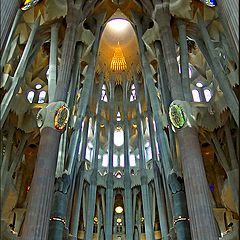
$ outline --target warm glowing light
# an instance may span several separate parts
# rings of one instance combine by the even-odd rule
[[[121,214],[123,212],[123,208],[120,206],[119,206],[115,208],[115,212],[119,214]]]
[[[124,55],[123,54],[122,50],[119,46],[115,48],[114,56],[113,57],[111,62],[111,66],[110,66],[113,71],[123,71],[127,69],[127,66]]]
[[[114,19],[108,22],[109,27],[113,30],[116,31],[123,31],[128,28],[129,24],[129,22],[127,20],[119,18],[115,18],[117,19]]]
[[[118,218],[117,221],[117,223],[121,223],[122,221],[122,219]]]

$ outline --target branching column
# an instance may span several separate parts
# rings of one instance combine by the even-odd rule
[[[2,128],[4,123],[5,122],[12,105],[13,101],[13,100],[21,85],[24,79],[24,77],[28,63],[33,46],[35,36],[40,24],[40,18],[36,19],[32,29],[25,47],[23,53],[16,70],[14,74],[13,81],[10,88],[6,93],[1,103],[1,111],[0,124],[0,128]]]
[[[75,240],[77,239],[78,228],[80,217],[80,212],[82,199],[83,187],[83,177],[85,165],[84,163],[86,152],[87,143],[88,137],[89,121],[89,117],[87,115],[84,123],[83,136],[83,138],[81,144],[80,162],[79,170],[76,165],[76,169],[77,172],[76,177],[76,181],[73,187],[74,194],[73,199],[72,208],[70,212],[71,212],[70,227],[69,235]]]
[[[61,134],[52,127],[46,126],[41,130],[41,136],[36,164],[31,186],[29,201],[25,220],[23,228],[22,239],[27,240],[46,240],[47,238],[51,205],[51,201],[53,194],[55,174],[59,143]],[[87,17],[87,15],[91,9],[89,5],[87,10],[83,11],[81,3],[75,3],[71,0],[69,0],[68,3],[67,26],[64,40],[62,48],[61,61],[56,90],[54,98],[54,102],[62,101],[66,101],[68,89],[69,89],[69,80],[71,76],[76,40],[76,35],[77,27],[81,21]],[[86,105],[83,105],[82,111],[86,112]],[[79,103],[83,102],[84,97],[82,95]],[[86,97],[88,100],[88,87],[87,89]],[[54,113],[48,117],[53,119]],[[90,83],[94,79],[92,74]],[[87,85],[89,81],[85,81],[84,85]],[[95,1],[90,4],[94,5]]]
[[[220,63],[219,58],[216,53],[212,40],[211,40],[204,21],[203,20],[202,16],[198,15],[198,26],[200,31],[202,35],[203,40],[207,50],[207,53],[203,54],[206,55],[206,59],[208,62],[212,70],[214,75],[218,82],[220,87],[224,94],[225,99],[231,112],[236,123],[239,127],[239,102],[237,98],[235,93],[231,87],[228,79]],[[197,44],[198,44],[200,49],[204,51],[204,45],[202,46],[201,40],[196,40]]]
[[[214,217],[210,198],[208,185],[207,181],[200,148],[197,129],[193,127],[187,126],[176,133],[180,143],[180,148],[182,160],[183,172],[186,192],[192,237],[194,240],[203,239],[207,236],[209,240],[217,240],[218,236]],[[175,46],[170,25],[170,21],[169,4],[158,4],[155,9],[155,19],[158,24],[163,48],[164,57],[166,65],[168,77],[170,84],[170,89],[173,100],[184,100],[180,77],[178,71],[178,66],[176,57]],[[189,142],[192,145],[189,147]]]
[[[126,238],[129,240],[133,240],[133,220],[132,201],[132,197],[131,182],[130,173],[129,152],[129,132],[128,111],[128,101],[129,103],[128,94],[128,83],[126,77],[123,84],[123,111],[124,131],[124,188],[125,186],[124,193],[125,214],[126,232]]]
[[[106,193],[106,219],[105,224],[106,224],[105,228],[106,240],[111,240],[112,238],[112,229],[113,209],[114,200],[113,195],[113,183],[114,185],[113,178],[113,162],[114,142],[114,96],[115,84],[114,80],[116,79],[111,79],[109,85],[110,83],[110,89],[109,110],[109,119],[108,140],[108,172],[106,186],[107,184]]]
[[[144,219],[146,238],[148,240],[153,240],[154,238],[154,234],[151,215],[150,201],[149,196],[149,189],[147,176],[146,172],[146,168],[145,166],[146,162],[144,150],[143,131],[143,126],[141,118],[141,107],[140,102],[139,95],[137,95],[137,101],[136,105],[137,119],[138,139],[139,154],[140,156],[139,166],[141,182],[141,190],[143,207]],[[139,93],[137,78],[136,74],[134,74],[134,84],[136,88],[136,92]]]
[[[99,86],[97,100],[98,98],[98,101],[96,107],[96,118],[94,128],[94,141],[93,146],[94,144],[92,163],[93,170],[91,176],[91,180],[89,189],[88,200],[87,213],[87,217],[86,230],[84,238],[85,240],[92,239],[93,233],[94,216],[95,210],[96,200],[97,180],[98,160],[99,148],[100,134],[101,114],[102,106],[101,95],[101,91],[103,83],[103,75],[102,77]]]

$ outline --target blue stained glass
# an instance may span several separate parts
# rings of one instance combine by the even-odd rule
[[[205,0],[206,5],[211,7],[215,7],[217,4],[216,0]]]

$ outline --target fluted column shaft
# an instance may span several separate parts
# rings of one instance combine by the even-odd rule
[[[183,173],[186,192],[192,237],[194,240],[203,239],[207,236],[209,240],[214,240],[218,239],[214,216],[211,204],[208,186],[199,143],[197,128],[187,126],[186,127],[176,132],[180,145],[180,150],[182,159]],[[181,87],[181,81],[178,69],[176,57],[175,45],[170,25],[170,18],[169,7],[168,5],[164,6],[158,5],[155,14],[155,19],[158,24],[159,28],[167,72],[170,83],[170,89],[173,101],[174,99],[183,100],[183,92]],[[191,148],[189,148],[189,143],[191,143]]]
[[[141,62],[142,70],[144,78],[144,84],[145,84],[144,88],[146,88],[148,92],[154,118],[156,124],[157,140],[158,147],[160,152],[161,160],[161,164],[163,168],[163,174],[166,180],[173,166],[170,149],[169,146],[167,136],[163,129],[162,118],[162,114],[160,105],[155,86],[153,80],[153,75],[152,77],[150,66],[146,59],[143,42],[141,38],[142,34],[142,28],[139,20],[139,16],[135,13],[134,18],[137,29],[137,35],[139,46],[141,57]],[[166,186],[164,183],[164,188],[166,196],[167,196],[166,200],[168,215],[169,222],[169,226],[172,226],[172,202],[170,190]],[[160,55],[161,50],[158,51]]]
[[[58,33],[60,25],[61,24],[56,23],[51,26],[51,34],[50,49],[50,53],[48,74],[48,90],[49,102],[53,102],[55,92],[56,88],[57,81],[58,55]]]
[[[11,30],[14,20],[20,5],[20,1],[14,0],[4,0],[2,1],[1,2],[1,40],[0,53],[2,54],[3,51],[6,45],[7,39]],[[21,11],[20,9],[19,11]]]
[[[84,164],[85,157],[88,137],[89,122],[89,118],[87,115],[84,122],[83,135],[83,137],[81,142],[80,163],[79,169],[77,169],[77,165],[75,170],[77,171],[76,176],[76,182],[74,178],[73,181],[73,190],[72,188],[73,194],[73,203],[69,202],[69,216],[71,213],[70,220],[70,228],[69,233],[72,237],[73,239],[77,239],[77,235],[79,222],[80,213],[82,197],[83,189],[83,184]]]
[[[138,138],[138,145],[140,158],[139,165],[140,174],[141,182],[141,191],[143,207],[144,219],[145,231],[147,240],[153,240],[154,238],[154,234],[152,222],[151,212],[149,194],[149,190],[148,181],[146,173],[146,166],[145,168],[146,161],[144,151],[143,130],[143,126],[141,118],[141,107],[140,103],[139,96],[137,96],[136,110],[137,114],[137,118]],[[134,74],[133,79],[134,77],[134,84],[136,88],[136,92],[138,93],[140,92],[138,88],[139,88],[136,75]]]
[[[100,134],[101,114],[102,106],[101,95],[101,91],[103,83],[103,75],[101,75],[99,87],[98,91],[96,111],[96,119],[94,127],[94,141],[93,146],[94,144],[92,163],[93,171],[91,175],[91,180],[90,184],[88,197],[87,214],[87,218],[86,229],[84,238],[85,240],[92,239],[93,235],[94,216],[95,210],[96,200],[97,180],[98,160],[100,138]]]
[[[236,59],[236,63],[239,64],[239,1],[237,0],[217,0],[217,4],[221,14],[222,22],[230,37],[230,39],[234,48],[234,52]]]
[[[133,220],[132,201],[132,197],[131,182],[130,173],[129,152],[129,135],[128,112],[128,84],[127,79],[125,79],[123,87],[123,111],[124,131],[124,182],[124,188],[125,186],[124,193],[124,197],[125,213],[126,233],[126,238],[129,240],[133,240]]]
[[[188,53],[188,49],[186,31],[186,27],[185,23],[181,20],[178,20],[177,23],[179,34],[180,52],[180,63],[181,71],[182,87],[184,95],[184,99],[187,101],[191,102],[192,100],[192,94],[190,88],[189,70]]]
[[[110,84],[110,88],[109,109],[109,119],[108,140],[108,174],[107,179],[106,200],[106,215],[105,228],[105,232],[106,240],[112,240],[112,229],[113,209],[113,203],[114,205],[113,198],[113,162],[114,142],[114,117],[113,119],[114,113],[114,98],[115,82],[111,80]]]

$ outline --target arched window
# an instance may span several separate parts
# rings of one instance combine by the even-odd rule
[[[103,168],[104,167],[108,167],[108,154],[103,154],[102,163]]]
[[[136,85],[132,84],[131,89],[130,102],[134,101],[135,99],[136,101],[136,91],[135,86]]]
[[[129,158],[129,162],[131,163],[129,163],[131,167],[135,167],[136,166],[136,162],[135,155],[134,154],[130,154]]]
[[[39,103],[44,103],[45,98],[46,94],[46,91],[41,91],[39,94],[38,104]]]
[[[35,95],[34,91],[29,91],[27,97],[28,100],[31,104],[33,101],[34,95]]]
[[[106,85],[104,84],[103,83],[102,90],[101,100],[105,102],[108,102],[108,100],[106,92]]]
[[[113,167],[117,167],[118,165],[118,155],[114,154],[113,155]]]
[[[120,167],[124,167],[124,154],[121,154],[120,157]]]
[[[193,89],[192,92],[194,102],[201,102],[200,95],[199,91],[197,89]]]
[[[208,102],[209,102],[212,96],[212,95],[211,91],[207,88],[205,89],[204,90],[204,95],[207,103]]]
[[[115,129],[114,136],[114,142],[115,146],[119,147],[123,145],[124,141],[124,134],[122,128],[119,127]]]

